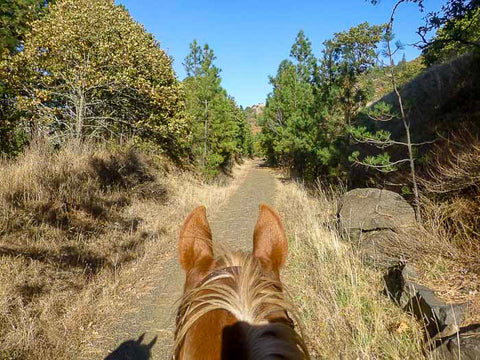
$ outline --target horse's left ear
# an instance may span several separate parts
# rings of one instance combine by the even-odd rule
[[[179,259],[180,263],[185,270],[189,271],[197,265],[207,262],[211,262],[213,259],[212,239],[211,232],[206,215],[206,209],[203,205],[194,209],[186,219],[180,232],[179,247]]]
[[[288,246],[284,228],[279,216],[271,207],[262,203],[260,206],[260,210],[254,232],[253,255],[259,259],[262,265],[266,270],[270,270],[274,272],[278,275],[280,269],[284,264],[286,259]]]

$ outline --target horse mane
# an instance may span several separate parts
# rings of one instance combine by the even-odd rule
[[[241,331],[245,350],[243,359],[273,359],[279,356],[285,359],[309,359],[308,353],[302,338],[296,333],[292,327],[280,322],[269,323],[268,319],[277,313],[289,312],[299,325],[299,320],[295,310],[291,303],[286,299],[281,282],[266,276],[262,273],[260,261],[249,253],[238,252],[224,254],[216,260],[220,267],[205,278],[198,286],[184,294],[180,301],[179,311],[177,317],[177,328],[175,333],[174,354],[178,352],[189,330],[197,320],[207,313],[216,310],[224,310],[233,315],[238,321],[236,331]]]

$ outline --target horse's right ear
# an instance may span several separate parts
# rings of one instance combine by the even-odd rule
[[[206,215],[206,209],[203,205],[194,209],[186,219],[180,232],[179,247],[179,262],[186,271],[190,271],[193,267],[201,262],[213,260],[213,253],[211,232]]]
[[[288,244],[283,225],[278,214],[270,207],[262,203],[260,206],[260,210],[257,222],[254,230],[253,251],[253,255],[260,260],[263,268],[269,271],[272,271],[278,275],[279,274],[279,270],[284,264],[286,260]]]

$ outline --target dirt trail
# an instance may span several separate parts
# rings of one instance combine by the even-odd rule
[[[161,278],[152,287],[152,291],[147,295],[142,297],[134,307],[140,309],[136,312],[126,315],[119,320],[120,326],[114,337],[118,355],[109,356],[107,360],[132,358],[139,359],[167,359],[171,352],[175,318],[176,302],[182,294],[182,288],[184,279],[183,272],[177,263],[176,252],[172,251],[170,255],[165,258],[161,270]],[[213,235],[213,241],[233,250],[251,250],[253,230],[258,213],[259,202],[273,203],[276,185],[276,179],[269,169],[262,167],[260,161],[253,161],[244,179],[237,189],[217,213],[208,215]],[[135,342],[125,343],[129,340],[137,339],[142,333],[146,333],[143,344],[148,344],[154,337],[159,336],[151,351],[151,357],[148,357],[148,350],[146,346],[139,346]]]

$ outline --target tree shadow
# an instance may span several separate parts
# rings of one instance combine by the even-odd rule
[[[255,166],[258,168],[272,168],[274,167],[272,163],[271,164],[268,160],[264,159],[260,159],[262,160]]]
[[[46,263],[54,264],[62,269],[69,269],[73,267],[84,269],[86,276],[92,276],[96,274],[102,269],[106,267],[112,267],[110,263],[106,258],[98,256],[88,252],[82,252],[71,246],[63,246],[61,254],[56,254],[51,251],[36,249],[18,249],[0,246],[0,256],[21,257]]]
[[[136,340],[132,339],[124,342],[108,355],[104,360],[148,360],[152,358],[151,351],[157,340],[157,336],[154,337],[153,340],[146,344],[142,344],[145,336],[145,332]]]

